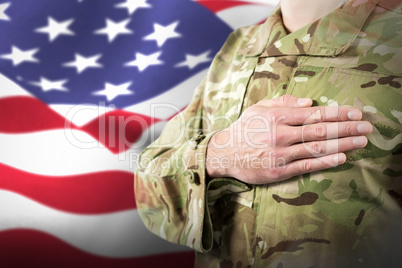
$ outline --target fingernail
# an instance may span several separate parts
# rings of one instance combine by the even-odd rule
[[[299,106],[303,106],[310,105],[311,103],[311,99],[309,98],[298,98],[297,103]]]
[[[346,158],[347,157],[343,154],[339,154],[335,156],[334,156],[333,160],[336,164],[340,164],[344,162],[345,162]]]
[[[358,132],[361,134],[367,134],[371,132],[372,130],[372,125],[370,123],[366,122],[361,122],[363,123],[360,123],[357,127]]]
[[[349,111],[348,114],[347,113],[349,119],[352,120],[360,120],[362,116],[361,112],[359,111],[352,110],[354,111]]]
[[[362,147],[366,145],[367,143],[367,138],[363,136],[359,137],[354,137],[353,140],[353,144],[356,146]]]

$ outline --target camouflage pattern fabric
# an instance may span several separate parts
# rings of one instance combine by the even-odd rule
[[[232,33],[214,60],[206,78],[196,90],[193,100],[185,110],[169,122],[160,137],[142,153],[136,173],[135,192],[139,212],[147,228],[164,239],[191,247],[197,250],[195,267],[401,267],[402,263],[402,36],[402,4],[400,0],[352,0],[317,21],[289,34],[284,30],[279,7],[264,24],[242,28]],[[353,106],[363,110],[363,120],[369,120],[374,126],[374,132],[368,136],[369,142],[365,148],[348,152],[346,163],[338,167],[293,178],[282,182],[259,186],[248,185],[232,178],[206,178],[205,165],[206,147],[212,135],[238,119],[242,111],[262,99],[272,99],[285,94],[312,98],[317,106]]]

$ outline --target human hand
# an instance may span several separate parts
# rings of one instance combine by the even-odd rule
[[[227,128],[215,134],[208,143],[206,167],[209,177],[232,177],[244,182],[252,184],[263,184],[285,180],[294,176],[330,168],[342,164],[347,160],[344,152],[364,147],[367,143],[367,139],[364,135],[371,133],[373,127],[369,122],[361,121],[362,113],[357,109],[349,107],[311,107],[313,101],[308,98],[298,98],[290,95],[286,95],[272,100],[263,100],[245,110],[241,117]]]

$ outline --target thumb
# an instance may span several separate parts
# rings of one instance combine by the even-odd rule
[[[259,105],[271,108],[276,107],[292,107],[296,108],[301,107],[308,107],[312,106],[312,99],[310,98],[300,98],[290,95],[283,95],[283,96],[273,99],[267,99],[259,101],[258,104]]]

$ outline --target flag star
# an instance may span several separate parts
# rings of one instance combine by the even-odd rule
[[[133,33],[133,31],[129,29],[125,28],[130,21],[130,19],[127,19],[117,23],[107,18],[106,21],[106,27],[95,31],[95,34],[106,34],[108,37],[108,41],[111,42],[120,34],[129,34]]]
[[[146,4],[147,0],[124,0],[127,2],[118,3],[120,4],[115,5],[115,7],[120,8],[127,8],[129,14],[131,15],[139,8],[147,8],[151,7],[151,5],[147,3]]]
[[[5,4],[0,4],[0,20],[4,20],[8,21],[11,19],[5,14],[5,10],[9,7],[11,3],[3,3]]]
[[[79,54],[75,54],[75,61],[70,62],[63,64],[63,66],[70,67],[74,67],[77,69],[77,73],[80,73],[84,71],[85,69],[90,68],[98,68],[102,67],[102,65],[96,62],[102,55],[100,54],[95,55],[91,57],[85,57]]]
[[[188,54],[185,55],[186,59],[186,60],[182,62],[177,64],[176,67],[179,67],[186,66],[190,69],[192,69],[196,67],[198,65],[202,63],[210,62],[211,60],[212,59],[207,56],[210,54],[210,50],[205,52],[198,55],[194,55]]]
[[[93,95],[102,95],[106,96],[108,101],[112,101],[115,98],[120,95],[128,95],[133,94],[135,93],[129,90],[128,89],[128,88],[131,84],[131,82],[123,83],[125,84],[115,85],[105,82],[105,87],[104,89],[93,93]]]
[[[55,40],[58,36],[63,34],[66,35],[74,35],[75,33],[69,29],[67,28],[73,23],[74,19],[70,19],[62,22],[59,22],[52,18],[53,17],[48,17],[48,25],[44,27],[36,29],[35,32],[45,33],[49,35],[49,41],[51,42]]]
[[[66,89],[63,85],[68,81],[67,79],[63,80],[53,81],[47,79],[43,77],[41,77],[39,82],[29,82],[32,84],[36,86],[41,87],[43,91],[47,92],[48,91],[54,90],[63,91],[67,91],[67,87]]]
[[[167,26],[163,26],[159,24],[154,23],[154,32],[148,36],[144,37],[144,40],[156,40],[159,47],[160,47],[168,40],[166,39],[179,37],[182,35],[176,32],[175,33],[175,29],[179,23],[178,21],[175,22]]]
[[[36,52],[40,49],[36,48],[24,51],[15,46],[12,46],[12,49],[11,54],[8,54],[0,55],[0,58],[8,59],[12,61],[14,66],[16,66],[22,63],[23,62],[39,62],[39,60],[35,58],[34,59],[34,54],[38,53]]]
[[[158,65],[163,64],[163,62],[157,59],[161,54],[161,52],[157,52],[150,55],[145,55],[140,53],[136,53],[135,58],[136,59],[132,61],[125,64],[125,66],[137,66],[140,72],[144,70],[148,67],[152,65]]]

